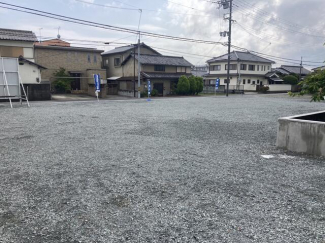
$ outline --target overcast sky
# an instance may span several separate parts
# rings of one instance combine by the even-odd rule
[[[301,56],[309,63],[304,66],[311,69],[313,65],[323,65],[315,62],[323,62],[325,58],[325,49],[323,45],[325,41],[325,0],[234,0],[234,7],[233,44],[251,50],[275,56],[284,57],[290,59],[299,60]],[[220,31],[228,30],[228,25],[222,16],[230,10],[217,9],[218,5],[205,0],[109,0],[81,0],[97,4],[126,8],[144,8],[141,19],[140,30],[169,35],[200,39],[226,42],[228,38],[222,38],[218,35]],[[8,28],[28,30],[33,30],[39,37],[41,28],[41,34],[43,38],[52,38],[56,37],[59,25],[61,37],[68,39],[99,40],[98,41],[110,42],[114,41],[126,43],[133,43],[137,40],[135,35],[79,25],[13,11],[0,9],[0,28]],[[137,10],[110,8],[87,4],[73,0],[9,0],[3,0],[3,2],[9,3],[67,16],[126,28],[137,29],[140,15]],[[203,64],[211,57],[227,53],[227,48],[219,45],[197,44],[145,37],[141,40],[152,47],[167,49],[172,51],[157,50],[166,55],[183,56],[193,64]],[[95,47],[105,50],[115,48],[111,45],[105,46],[88,44],[87,47]],[[289,61],[285,62],[273,59],[279,65],[283,64],[294,65],[298,61]],[[74,45],[81,46],[80,42],[75,41]]]

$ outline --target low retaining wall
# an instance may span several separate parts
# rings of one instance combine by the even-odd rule
[[[38,84],[24,84],[24,87],[29,100],[31,101],[50,100],[51,100],[51,94],[50,89],[51,91],[51,87],[50,83],[42,83]]]
[[[134,92],[132,91],[122,90],[118,90],[118,95],[122,96],[133,97],[134,97]],[[135,95],[136,98],[138,96],[138,92],[136,90]]]
[[[321,111],[323,112],[319,112],[302,115],[283,118],[279,118],[279,123],[277,137],[277,141],[276,145],[280,148],[286,149],[290,151],[309,154],[319,156],[325,156],[325,111]]]
[[[269,92],[290,92],[292,87],[290,86],[292,85],[282,84],[271,84],[273,85],[268,85],[269,89]]]

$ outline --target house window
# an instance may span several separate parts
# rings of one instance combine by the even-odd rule
[[[214,80],[210,80],[210,85],[214,85],[215,83],[215,81]]]
[[[243,80],[243,84],[246,84],[246,80],[244,78]]]
[[[214,65],[210,66],[210,71],[220,71],[221,69],[221,65]]]
[[[230,64],[230,70],[237,70],[237,64]],[[225,70],[229,70],[227,68],[229,67],[227,66],[229,65],[225,64]]]
[[[98,56],[94,55],[94,63],[97,63],[97,57]]]
[[[114,66],[120,66],[120,63],[121,59],[119,58],[114,58]]]
[[[106,65],[110,64],[109,63],[108,59],[105,60]]]
[[[88,56],[88,63],[91,63],[91,58],[89,53]]]
[[[260,67],[260,65],[257,65],[257,71],[259,71]]]
[[[154,71],[160,71],[165,72],[165,66],[163,65],[155,65],[154,67]]]
[[[182,73],[186,73],[186,67],[177,67],[177,72]],[[165,71],[164,69],[163,71]],[[155,69],[155,71],[156,71],[156,70]]]
[[[261,83],[259,82],[261,81],[257,80],[257,84]]]
[[[250,84],[251,82],[251,80],[249,78],[247,83]]]
[[[249,65],[248,68],[249,71],[255,71],[255,65]]]
[[[240,66],[240,70],[247,70],[247,64],[241,64]]]
[[[252,81],[252,84],[255,85],[255,81]]]
[[[270,66],[268,66],[268,70],[270,70]]]
[[[228,83],[227,79],[224,79],[224,84],[227,84]]]

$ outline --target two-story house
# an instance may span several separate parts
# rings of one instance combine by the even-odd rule
[[[34,53],[34,44],[37,40],[36,35],[31,31],[20,30],[10,29],[0,29],[0,57],[11,58],[16,58],[19,62],[19,74],[24,85],[27,95],[30,100],[47,99],[51,98],[49,86],[42,82],[41,73],[43,71],[47,68],[35,62]]]
[[[230,74],[230,80],[229,85],[230,89],[240,89],[248,91],[255,91],[259,88],[256,86],[268,85],[268,77],[265,75],[271,71],[272,66],[275,62],[256,55],[249,52],[244,52],[234,51],[230,53],[230,64],[229,68]],[[220,80],[220,85],[226,86],[227,84],[228,54],[227,54],[208,60],[207,62],[209,66],[209,73],[204,76],[206,86],[212,85],[214,86],[217,78],[221,79]]]
[[[35,58],[37,63],[46,67],[48,69],[42,72],[42,79],[51,82],[55,81],[54,73],[63,67],[69,75],[73,78],[71,82],[71,93],[88,93],[89,84],[93,84],[93,74],[100,74],[102,79],[106,81],[106,70],[102,68],[102,59],[101,54],[104,50],[100,50],[91,48],[77,47],[71,46],[69,42],[64,41],[59,38],[58,39],[43,41],[40,43],[35,43]]]
[[[141,80],[140,92],[146,90],[147,86],[147,81],[150,80],[152,85],[152,89],[157,89],[159,96],[165,96],[173,93],[177,84],[179,78],[183,75],[191,76],[191,67],[194,66],[182,57],[170,56],[166,56],[162,55],[153,49],[143,43],[141,43],[140,59],[137,54],[137,45],[132,45],[118,48],[102,54],[104,65],[107,69],[108,78],[108,82],[115,82],[118,95],[137,97],[138,85],[138,61],[140,60]]]

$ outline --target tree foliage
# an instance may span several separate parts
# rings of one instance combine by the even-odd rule
[[[56,91],[57,92],[64,93],[68,90],[71,90],[71,79],[69,79],[70,75],[66,73],[66,71],[65,69],[61,67],[61,68],[53,73],[53,74],[56,79],[53,83],[54,87]]]
[[[325,92],[325,70],[317,72],[313,73],[312,73],[305,78],[305,79],[298,84],[302,86],[302,89],[300,93],[296,94],[289,92],[290,96],[292,96],[310,94],[312,95],[312,101],[317,102],[315,101],[320,101],[324,100]]]
[[[197,88],[197,81],[195,76],[191,76],[188,78],[190,86],[189,94],[193,95],[196,94]]]
[[[288,75],[284,77],[283,78],[284,84],[286,84],[297,85],[298,83],[298,78],[292,75]]]
[[[180,77],[177,85],[177,93],[181,95],[187,95],[189,93],[190,89],[190,83],[187,77],[183,75],[183,76]]]
[[[198,94],[202,92],[203,90],[204,85],[203,82],[203,78],[201,77],[195,77],[196,81],[196,94]]]

